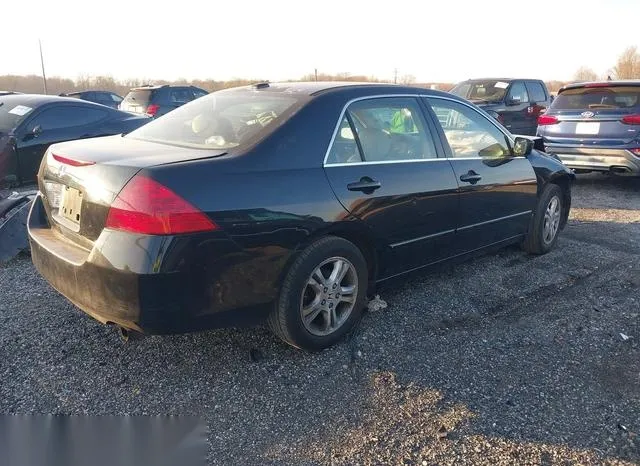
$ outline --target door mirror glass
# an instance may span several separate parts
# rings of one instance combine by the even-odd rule
[[[533,146],[533,142],[526,138],[520,137],[516,137],[515,140],[513,150],[514,156],[519,157],[523,157],[528,155],[531,153]]]
[[[42,128],[41,125],[35,125],[31,131],[31,134],[36,135],[40,134],[42,132]]]

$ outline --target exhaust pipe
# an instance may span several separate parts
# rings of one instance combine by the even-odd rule
[[[627,168],[629,167],[621,166],[612,166],[610,169],[611,172],[616,174],[620,174],[631,173],[631,169]]]

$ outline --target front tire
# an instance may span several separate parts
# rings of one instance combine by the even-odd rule
[[[563,194],[559,186],[551,183],[545,186],[539,198],[535,213],[532,218],[527,236],[523,244],[523,248],[527,253],[539,255],[545,254],[552,250],[556,245],[560,230],[564,208]]]
[[[329,236],[319,239],[303,250],[287,272],[275,308],[269,316],[268,323],[273,333],[285,342],[300,349],[315,352],[332,346],[344,337],[359,321],[365,306],[368,278],[366,261],[358,248],[352,243],[342,238]]]

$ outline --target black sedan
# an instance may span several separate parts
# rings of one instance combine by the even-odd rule
[[[135,115],[79,99],[42,95],[17,94],[0,97],[0,187],[35,182],[38,168],[44,153],[50,144],[70,140],[127,133],[150,121],[149,117]]]
[[[315,351],[332,345],[356,325],[376,285],[444,261],[462,258],[518,242],[531,254],[550,252],[568,218],[573,174],[556,159],[535,149],[533,140],[511,136],[486,113],[462,99],[443,92],[392,85],[329,83],[264,83],[217,92],[187,104],[125,136],[56,144],[49,149],[39,171],[40,194],[32,206],[28,224],[33,261],[42,275],[69,300],[101,322],[144,333],[165,334],[267,321],[276,335],[295,347]]]

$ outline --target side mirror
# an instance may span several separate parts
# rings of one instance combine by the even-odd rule
[[[521,102],[521,101],[519,97],[509,97],[505,102],[507,106],[515,106],[520,104]]]
[[[38,134],[42,133],[42,128],[40,125],[36,125],[31,131],[31,135],[32,134],[35,136],[40,135]]]
[[[514,142],[513,153],[515,157],[524,157],[530,154],[533,148],[533,142],[529,139],[522,137],[516,137]]]

